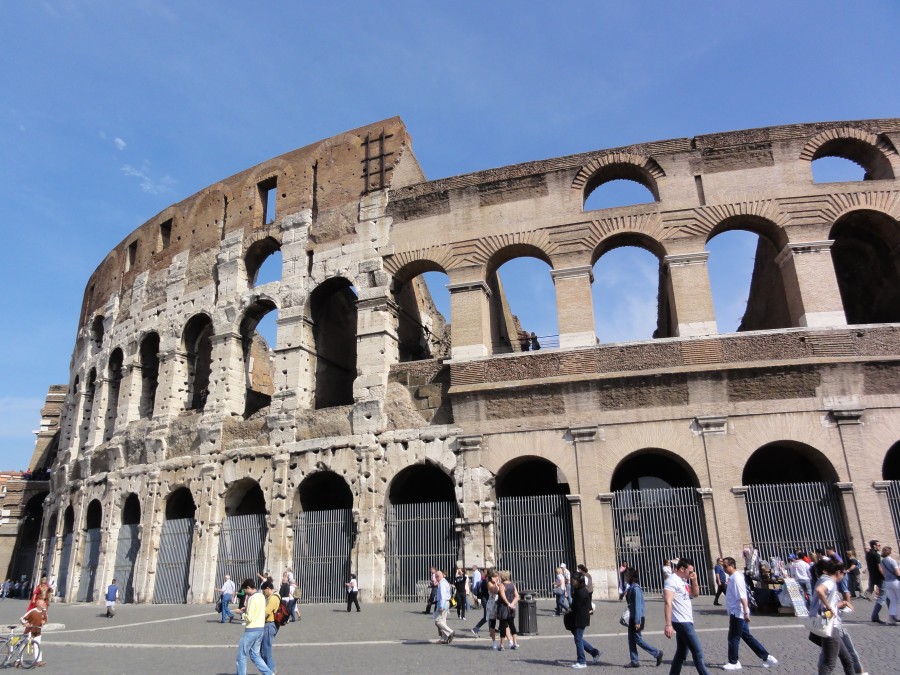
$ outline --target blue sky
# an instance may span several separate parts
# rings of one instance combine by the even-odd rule
[[[640,142],[776,124],[900,116],[896,27],[900,24],[900,2],[863,2],[583,2],[253,2],[173,0],[37,0],[4,5],[5,31],[0,47],[0,214],[4,328],[0,337],[0,468],[25,468],[32,450],[41,404],[50,383],[66,383],[84,284],[108,251],[136,227],[169,205],[223,178],[284,152],[379,119],[400,114],[411,132],[417,157],[430,179],[519,162]],[[655,260],[627,248],[597,277],[605,289],[607,326],[598,326],[602,340],[648,338],[655,320],[655,285],[649,295],[638,280],[655,277]],[[556,332],[549,281],[545,266],[505,282],[525,295],[510,298],[528,328],[542,335]],[[752,242],[732,245],[714,289],[721,314],[735,325],[742,311],[740,272],[752,268]]]

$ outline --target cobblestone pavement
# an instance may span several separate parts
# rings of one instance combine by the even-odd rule
[[[572,637],[553,614],[553,601],[547,600],[538,603],[538,635],[522,637],[519,651],[492,652],[488,637],[474,638],[468,630],[480,616],[480,610],[470,610],[467,622],[451,617],[450,626],[457,631],[452,645],[439,645],[432,619],[422,613],[422,605],[397,604],[363,605],[362,613],[346,613],[341,605],[303,605],[301,622],[286,625],[279,633],[274,652],[278,673],[495,673],[544,673],[570,666],[575,654]],[[158,605],[121,606],[115,618],[106,620],[102,606],[53,604],[50,609],[50,622],[65,624],[65,629],[44,634],[45,673],[51,671],[75,675],[101,673],[235,673],[235,648],[243,629],[238,625],[220,624],[209,606],[187,605],[168,606]],[[771,672],[801,674],[814,673],[818,650],[809,642],[801,620],[791,616],[754,615],[751,630],[780,662]],[[872,603],[858,599],[858,612],[845,621],[870,675],[888,675],[900,671],[900,628],[867,623]],[[628,673],[621,666],[629,661],[625,633],[617,621],[625,603],[597,601],[597,610],[586,636],[602,652],[601,665],[589,669],[609,673]],[[711,597],[695,600],[695,621],[709,664],[716,670],[726,659],[727,620],[723,607],[713,607]],[[663,618],[661,600],[649,599],[646,640],[666,651],[664,666],[655,670],[649,656],[642,652],[643,666],[657,673],[667,673],[675,643],[662,636]],[[15,623],[26,607],[24,600],[0,601],[0,622]],[[759,660],[745,646],[740,650],[745,673],[764,673]],[[687,665],[683,673],[697,672]]]

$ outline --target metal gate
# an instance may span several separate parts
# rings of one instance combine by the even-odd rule
[[[701,592],[711,593],[709,554],[702,503],[695,488],[664,488],[660,489],[624,490],[614,492],[613,509],[617,563],[626,562],[639,571],[641,585],[646,592],[661,593],[663,585],[662,568],[666,561],[681,557],[691,559],[694,563]]]
[[[60,562],[57,587],[57,595],[61,598],[65,598],[67,594],[68,571],[72,547],[73,535],[71,532],[63,536],[63,544],[60,557]]]
[[[396,602],[414,602],[422,599],[417,591],[417,582],[430,580],[430,567],[434,566],[452,574],[459,552],[459,536],[455,529],[455,519],[459,516],[456,502],[431,502],[427,503],[390,505],[387,510],[386,531],[386,600]]]
[[[497,556],[497,569],[509,570],[520,592],[534,594],[540,597],[550,597],[556,567],[561,563],[565,563],[571,571],[575,569],[575,552],[571,508],[565,495],[542,495],[538,496],[500,498],[495,509],[495,533]]]
[[[134,602],[133,574],[136,559],[141,545],[138,524],[123,524],[119,531],[113,576],[117,581],[117,585],[122,591],[122,600],[125,604]]]
[[[900,539],[900,481],[890,481],[887,490],[888,502],[895,531],[897,538]]]
[[[94,595],[97,569],[99,564],[101,538],[102,532],[100,528],[86,530],[79,585],[76,600],[78,602],[94,602]]]
[[[349,577],[351,566],[350,556],[355,534],[351,509],[299,512],[294,524],[294,548],[293,563],[299,579],[302,592],[302,603],[314,603],[341,602],[347,597],[344,584]]]
[[[249,514],[240,516],[227,516],[222,524],[219,541],[217,573],[215,583],[220,587],[225,574],[229,574],[238,586],[247,578],[257,580],[257,575],[265,569],[265,558],[264,547],[267,536],[266,514]]]
[[[776,556],[784,559],[797,547],[809,552],[833,544],[842,555],[847,549],[848,543],[843,509],[839,495],[831,483],[819,482],[747,486],[746,501],[752,544],[759,551],[762,561]]]
[[[190,518],[164,520],[161,532],[155,577],[153,602],[159,604],[182,604],[186,602],[189,588],[189,575],[195,519]]]

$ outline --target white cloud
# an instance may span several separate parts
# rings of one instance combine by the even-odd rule
[[[144,162],[140,169],[136,168],[129,164],[122,165],[122,172],[127,176],[137,178],[140,186],[143,191],[149,194],[163,194],[171,191],[176,182],[171,176],[167,174],[157,179],[150,175],[150,170],[149,163]]]
[[[113,141],[119,151],[120,151],[124,150],[127,145],[125,141],[122,139],[118,137],[116,137]]]

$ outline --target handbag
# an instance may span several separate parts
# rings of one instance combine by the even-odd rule
[[[834,624],[834,616],[828,617],[821,614],[816,613],[811,615],[807,618],[807,627],[813,635],[828,638],[832,636]]]
[[[566,630],[573,631],[575,628],[575,613],[572,611],[563,614],[563,623]]]
[[[217,600],[215,607],[217,613],[221,613],[222,611],[222,600],[221,598]]]
[[[623,626],[627,627],[629,625],[631,616],[630,609],[626,608],[621,615],[619,619],[619,623]]]

